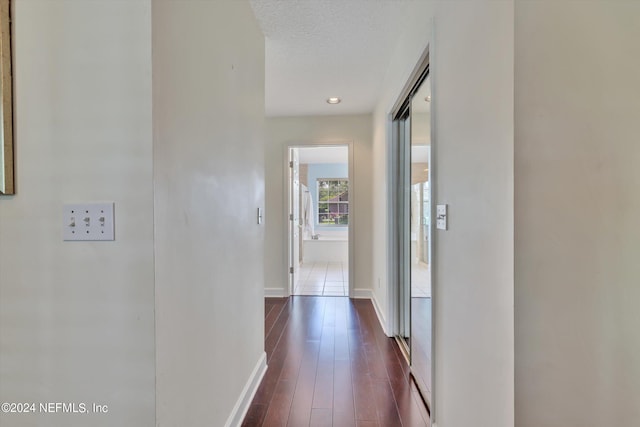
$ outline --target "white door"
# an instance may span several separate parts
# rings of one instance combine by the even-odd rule
[[[290,274],[290,294],[294,294],[298,284],[300,259],[300,186],[299,175],[299,162],[298,149],[291,147],[289,156],[290,186],[289,221],[290,250],[289,252],[290,256],[289,260]]]

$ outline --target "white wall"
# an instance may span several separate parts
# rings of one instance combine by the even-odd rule
[[[264,367],[264,299],[263,259],[264,225],[257,225],[257,207],[264,207],[264,40],[247,1],[159,1],[153,4],[154,171],[155,187],[157,390],[157,418],[159,426],[222,426],[227,423],[254,369]]]
[[[389,167],[391,132],[391,125],[389,114],[424,50],[429,43],[432,31],[433,2],[424,1],[420,2],[411,2],[408,6],[407,19],[397,25],[404,30],[389,66],[384,83],[381,85],[382,91],[373,115],[372,185],[376,190],[372,198],[373,228],[372,242],[373,253],[372,266],[373,295],[381,311],[384,323],[383,327],[387,333],[393,335],[392,319],[390,313],[390,280],[388,268],[388,257],[391,250],[389,220],[389,204],[390,194],[387,185],[389,178]]]
[[[286,145],[291,144],[318,143],[332,141],[353,142],[354,154],[353,186],[354,190],[352,201],[355,214],[355,265],[349,268],[355,268],[355,288],[359,295],[369,295],[372,281],[371,270],[372,261],[371,240],[373,235],[371,205],[373,189],[371,171],[371,115],[347,115],[343,116],[276,117],[267,119],[267,137],[265,157],[266,173],[266,205],[265,268],[264,272],[266,292],[271,295],[287,295],[288,277],[286,267],[287,245],[285,238],[286,203],[284,181]]]
[[[434,181],[437,204],[449,204],[449,231],[435,231],[434,271],[435,353],[436,366],[435,377],[436,421],[440,427],[469,426],[506,427],[514,424],[514,403],[513,222],[513,24],[513,1],[442,2],[437,5],[432,59],[434,88],[432,104],[435,117]]]
[[[638,305],[640,298],[640,226],[640,167],[640,86],[638,78],[640,74],[640,4],[636,2],[538,2],[516,1],[515,121],[516,201],[515,209],[516,247],[516,426],[521,427],[636,426],[640,419],[640,320]]]
[[[0,426],[154,426],[155,412],[154,312],[152,194],[151,55],[150,0],[109,1],[16,0],[13,11],[17,196],[0,198],[0,402],[94,402],[109,405],[109,415],[32,414],[0,414]],[[115,201],[116,242],[63,242],[61,217],[63,202]]]
[[[434,117],[435,147],[432,156],[434,162],[436,202],[450,204],[449,231],[435,233],[434,264],[435,368],[434,385],[434,417],[439,427],[463,427],[470,426],[503,427],[512,426],[514,421],[513,360],[513,14],[513,1],[444,2],[414,4],[404,41],[389,70],[385,93],[377,107],[374,119],[374,186],[379,187],[386,176],[390,127],[387,115],[425,47],[429,42],[433,84],[432,113]],[[377,276],[382,284],[375,294],[381,300],[388,295],[387,269],[380,266],[384,264],[389,243],[387,234],[377,232],[374,244],[374,281]],[[376,193],[374,197],[374,230],[386,230],[387,195]]]

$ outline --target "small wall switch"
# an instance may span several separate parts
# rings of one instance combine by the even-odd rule
[[[436,214],[436,228],[442,230],[448,230],[448,207],[447,203],[442,205],[437,205]]]
[[[111,241],[115,240],[114,215],[114,203],[86,203],[84,204],[65,204],[63,207],[63,241]]]

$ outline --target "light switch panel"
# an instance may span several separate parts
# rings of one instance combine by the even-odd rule
[[[442,230],[448,230],[448,205],[444,204],[442,205],[437,205],[436,210],[436,228]]]
[[[83,204],[65,204],[63,208],[63,240],[68,241],[111,241],[115,240],[114,217],[114,203],[85,203]]]

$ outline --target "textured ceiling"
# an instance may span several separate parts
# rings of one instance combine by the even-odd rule
[[[388,65],[405,21],[408,0],[250,0],[253,10],[266,38],[265,54],[266,102],[266,112],[268,116],[367,113],[374,109]],[[338,96],[343,100],[339,105],[326,104],[327,97]]]

